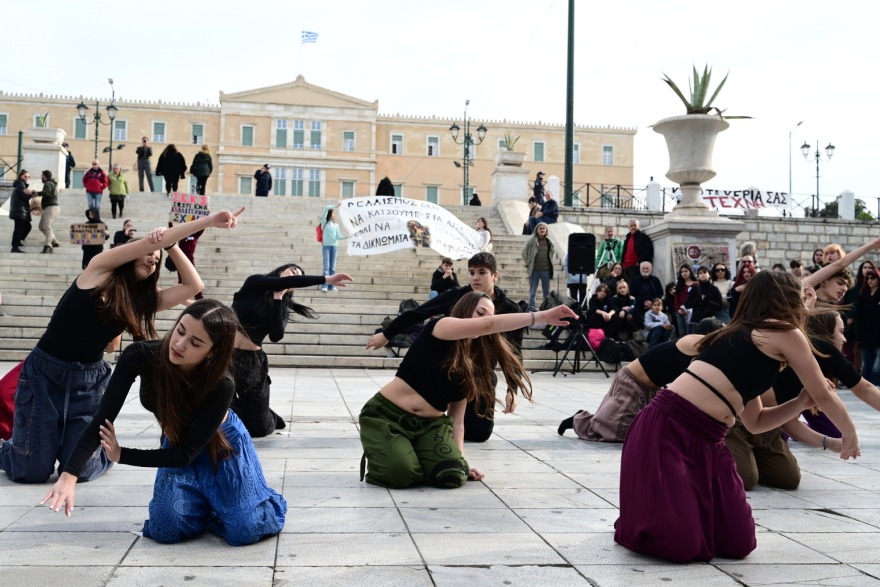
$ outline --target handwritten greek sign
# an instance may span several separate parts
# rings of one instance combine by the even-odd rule
[[[353,255],[380,254],[406,248],[424,247],[433,249],[442,255],[455,259],[468,258],[479,252],[480,238],[476,231],[463,223],[446,209],[429,202],[396,197],[373,196],[343,200],[339,211],[340,223],[348,232],[348,254]]]
[[[169,221],[176,224],[191,222],[210,215],[209,204],[209,196],[175,193],[173,193],[172,206],[169,216]]]
[[[105,239],[104,232],[107,226],[103,223],[89,223],[87,224],[71,224],[70,231],[70,244],[81,245],[90,245],[105,244]]]
[[[705,204],[714,209],[741,209],[745,210],[773,208],[790,210],[792,206],[790,195],[784,192],[763,191],[756,188],[750,188],[743,190],[725,190],[703,189],[701,195]],[[671,194],[676,197],[680,196],[680,187],[673,187]]]

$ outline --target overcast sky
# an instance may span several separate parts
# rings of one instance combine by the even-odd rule
[[[119,97],[217,103],[219,91],[234,92],[291,81],[300,71],[300,31],[319,32],[318,43],[303,46],[302,73],[312,83],[368,100],[379,99],[381,114],[460,116],[465,99],[470,99],[472,117],[565,123],[567,0],[326,1],[314,2],[266,0],[252,5],[230,0],[207,3],[158,0],[149,3],[29,1],[29,18],[3,30],[7,58],[0,72],[0,90],[108,97],[107,77],[113,77]],[[636,126],[634,183],[644,185],[652,175],[666,185],[667,155],[663,138],[647,127],[663,118],[684,113],[684,106],[660,78],[665,71],[685,89],[691,65],[713,64],[716,84],[729,69],[731,75],[716,104],[731,114],[751,115],[755,120],[736,120],[718,139],[713,162],[719,175],[705,186],[718,189],[758,188],[787,191],[789,182],[788,133],[801,119],[805,122],[792,133],[793,193],[810,194],[815,192],[815,165],[806,163],[797,148],[805,142],[836,145],[835,158],[821,168],[821,194],[833,196],[848,188],[859,197],[877,197],[878,138],[876,112],[880,51],[877,40],[878,4],[868,1],[826,2],[784,0],[742,1],[734,3],[642,0],[599,3],[578,0],[576,10],[575,119],[578,124]]]

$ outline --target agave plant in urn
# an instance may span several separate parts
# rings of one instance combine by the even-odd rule
[[[727,75],[707,100],[712,72],[706,65],[702,75],[693,67],[693,81],[689,80],[690,99],[686,98],[676,84],[665,73],[663,79],[683,102],[687,110],[685,115],[666,118],[653,125],[654,131],[664,135],[669,153],[670,165],[666,177],[680,185],[682,198],[673,210],[673,215],[707,215],[711,213],[701,197],[701,184],[715,177],[716,173],[712,168],[712,156],[717,135],[729,127],[727,119],[740,118],[751,118],[746,116],[725,116],[723,111],[712,105],[727,80]]]

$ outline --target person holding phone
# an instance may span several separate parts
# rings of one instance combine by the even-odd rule
[[[150,159],[153,153],[147,137],[142,137],[142,144],[136,150],[137,159],[136,168],[138,172],[139,186],[139,191],[144,192],[144,177],[146,177],[151,192],[155,191],[154,189],[152,168]]]

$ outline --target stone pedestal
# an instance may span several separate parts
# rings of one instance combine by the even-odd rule
[[[55,128],[30,128],[28,134],[30,141],[23,143],[23,161],[22,168],[28,170],[31,176],[30,187],[39,191],[42,187],[41,177],[42,171],[47,170],[51,171],[60,191],[63,189],[67,152],[61,145],[67,133],[63,129]]]
[[[499,203],[506,200],[512,200],[519,201],[526,203],[530,194],[529,187],[529,170],[525,167],[513,165],[498,165],[492,172],[492,203],[497,205]]]
[[[671,211],[661,221],[641,230],[652,238],[654,249],[654,273],[664,285],[675,278],[679,266],[686,261],[689,265],[722,262],[728,263],[728,267],[734,267],[737,254],[736,243],[736,236],[745,229],[745,223],[725,218],[714,218],[703,216],[692,216],[678,215]]]

